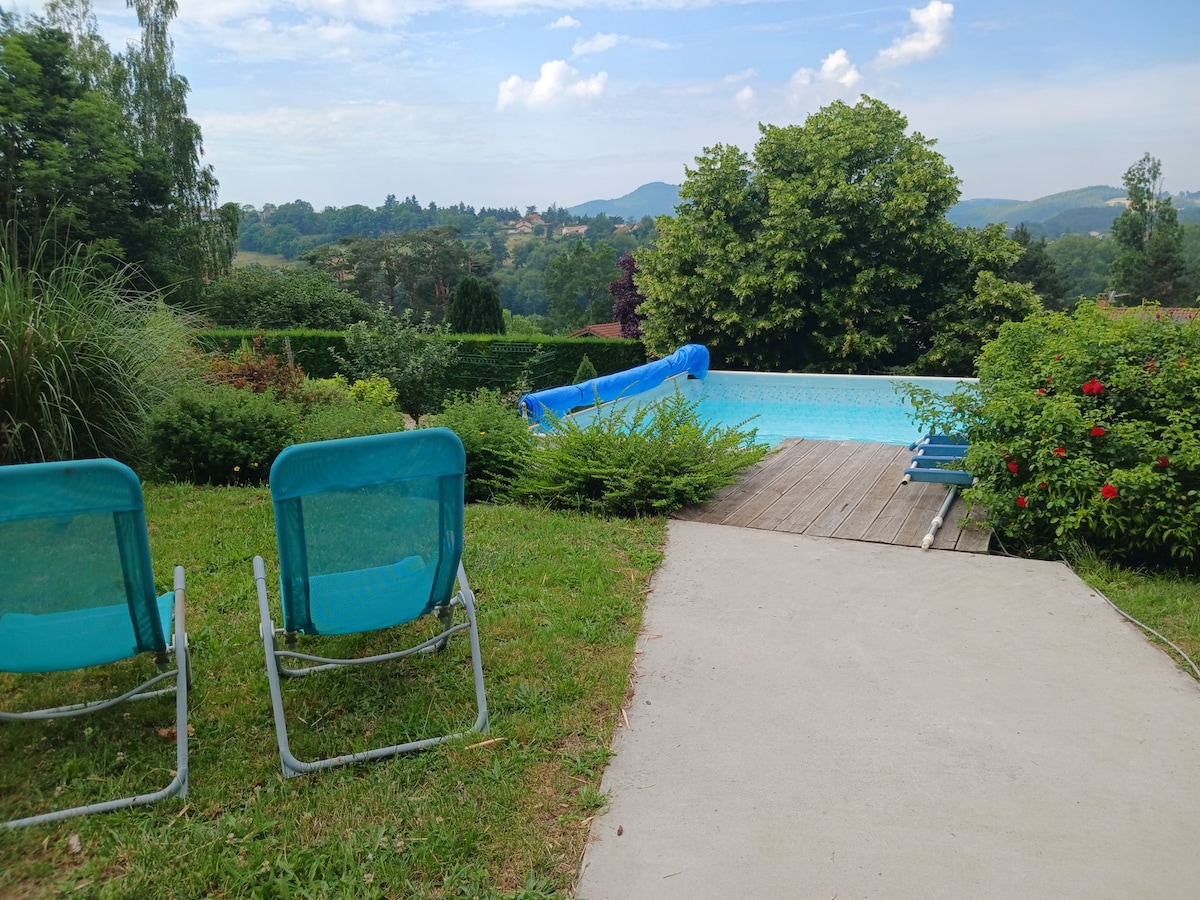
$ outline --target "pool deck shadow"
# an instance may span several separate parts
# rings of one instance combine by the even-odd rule
[[[678,511],[676,519],[789,533],[915,547],[920,546],[947,495],[947,486],[934,483],[903,483],[904,470],[910,465],[914,452],[904,445],[843,441],[820,441],[795,438],[782,441],[767,458],[747,471],[738,482],[723,489],[708,503]],[[957,496],[931,548],[987,554],[992,533],[982,523],[982,509],[968,511],[962,498]]]

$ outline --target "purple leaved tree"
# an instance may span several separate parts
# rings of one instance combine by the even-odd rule
[[[639,338],[643,335],[640,325],[643,317],[636,311],[645,298],[638,290],[632,278],[637,271],[637,263],[631,253],[625,253],[618,259],[617,264],[623,273],[623,277],[609,283],[608,289],[614,300],[613,317],[621,325],[621,338]]]

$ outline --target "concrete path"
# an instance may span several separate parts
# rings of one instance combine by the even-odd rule
[[[576,895],[583,900],[938,898],[1190,900],[1200,896],[1200,687],[1063,565],[896,547],[673,520],[665,559],[648,600],[628,727],[619,729],[603,788],[611,794],[608,811],[595,819]]]

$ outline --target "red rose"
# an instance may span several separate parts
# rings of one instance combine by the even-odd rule
[[[1116,498],[1119,496],[1119,492],[1113,485],[1106,483],[1101,490],[1101,494],[1104,499],[1108,500]]]
[[[1104,385],[1097,379],[1093,377],[1083,384],[1081,387],[1082,392],[1086,395],[1098,396],[1104,394]]]
[[[1010,461],[1007,465],[1008,470],[1013,474],[1017,474],[1019,469],[1018,464],[1014,461]]]
[[[1167,456],[1163,455],[1158,457],[1157,463],[1159,467],[1164,468],[1169,467],[1170,462]]]
[[[1047,392],[1045,388],[1039,388],[1037,392],[1039,395],[1043,395]]]
[[[1039,489],[1045,489],[1048,487],[1047,483],[1043,481],[1044,482],[1039,482],[1039,486],[1038,484]]]
[[[1021,508],[1027,508],[1027,500],[1025,496],[1018,496],[1016,499],[1016,505]]]
[[[1065,456],[1066,452],[1064,447],[1058,445],[1053,452],[1055,456],[1060,458]]]
[[[1091,429],[1090,434],[1093,437],[1098,437],[1106,435],[1106,429],[1100,426],[1096,426]]]

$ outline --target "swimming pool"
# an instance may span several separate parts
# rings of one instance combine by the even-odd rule
[[[908,444],[922,436],[912,416],[913,409],[896,389],[901,382],[913,384],[940,394],[947,394],[971,379],[710,371],[703,380],[676,375],[654,389],[600,406],[601,411],[613,405],[644,404],[672,394],[677,388],[687,400],[698,400],[697,412],[708,425],[734,426],[750,418],[745,428],[757,428],[759,441],[773,446],[788,437]],[[573,413],[571,418],[583,425],[597,414],[596,408]]]

